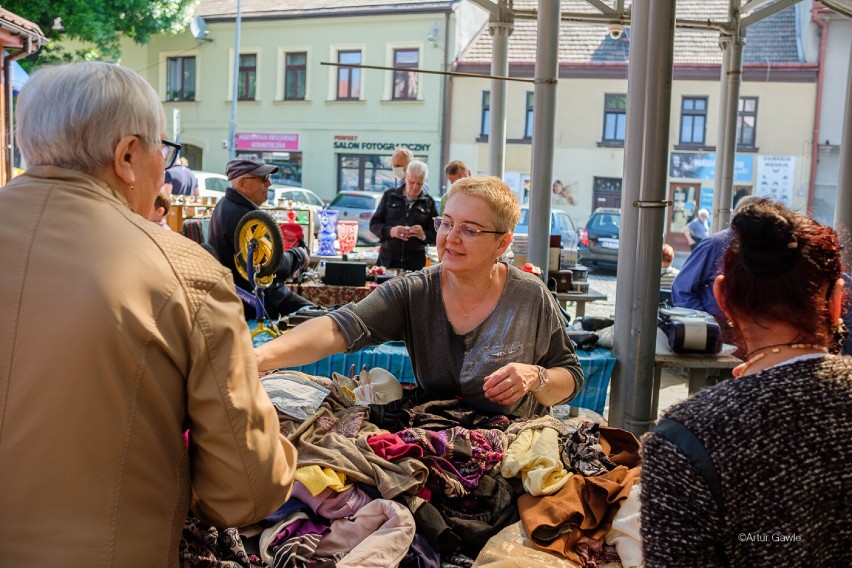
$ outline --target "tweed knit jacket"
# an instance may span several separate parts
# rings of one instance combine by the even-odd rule
[[[707,566],[852,566],[852,411],[852,357],[820,356],[801,359],[738,379],[726,381],[671,408],[664,414],[688,427],[704,445],[718,473],[721,482],[722,502],[719,508],[703,478],[679,449],[656,433],[646,434],[642,440],[642,536],[646,566],[686,567]]]

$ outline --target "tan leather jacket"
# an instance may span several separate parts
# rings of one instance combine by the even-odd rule
[[[0,566],[177,566],[179,535],[192,498],[197,514],[219,526],[243,526],[265,517],[287,499],[297,459],[295,448],[280,435],[275,410],[259,382],[252,345],[230,273],[198,245],[179,234],[166,231],[131,211],[126,200],[95,178],[77,172],[50,167],[33,167],[0,190]],[[181,433],[190,428],[192,445],[188,451]]]

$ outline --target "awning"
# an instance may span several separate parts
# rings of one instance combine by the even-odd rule
[[[13,92],[13,94],[17,94],[29,78],[28,74],[24,70],[16,60],[11,63],[11,81]]]

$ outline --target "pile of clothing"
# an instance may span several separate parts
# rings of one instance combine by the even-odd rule
[[[299,450],[299,462],[291,498],[274,514],[254,526],[216,530],[191,517],[187,520],[181,545],[181,566],[275,567],[330,566],[360,568],[498,566],[501,558],[517,560],[518,550],[508,546],[502,554],[496,544],[506,535],[524,533],[530,552],[566,560],[566,566],[599,566],[623,556],[635,557],[638,549],[638,513],[632,515],[620,503],[635,502],[639,468],[638,440],[628,432],[584,422],[574,430],[551,416],[524,419],[474,410],[458,400],[422,402],[423,392],[409,391],[403,398],[384,404],[368,403],[340,381],[289,371],[266,376],[262,381],[278,411],[281,431]],[[633,528],[616,528],[617,515],[623,508],[624,516]]]

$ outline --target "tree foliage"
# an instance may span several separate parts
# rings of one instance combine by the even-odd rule
[[[118,59],[120,55],[120,37],[127,37],[141,44],[147,43],[154,34],[180,32],[188,23],[195,0],[6,0],[2,2],[4,8],[38,25],[50,41],[29,63],[28,67],[48,62],[81,59]],[[92,48],[71,52],[61,46],[61,42],[65,38],[78,40],[91,44]],[[56,23],[60,23],[62,29],[57,29]]]

